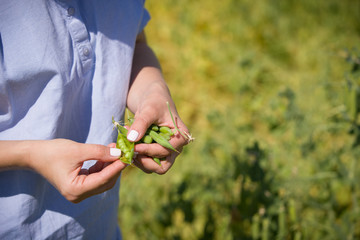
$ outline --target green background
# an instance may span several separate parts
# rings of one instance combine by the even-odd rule
[[[120,193],[119,223],[125,239],[360,239],[359,185],[360,177],[359,151],[360,135],[358,117],[360,106],[359,74],[360,62],[359,42],[360,38],[360,2],[353,0],[256,0],[198,0],[194,1],[148,0],[146,5],[152,17],[146,29],[148,40],[159,59],[180,115],[191,131],[196,140],[185,148],[170,171],[166,175],[146,174],[136,168],[128,167],[122,175]]]

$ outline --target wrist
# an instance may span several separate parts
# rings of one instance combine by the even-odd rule
[[[145,103],[150,103],[148,102],[155,103],[165,103],[168,101],[172,101],[168,86],[164,82],[159,80],[160,81],[154,81],[150,83],[146,86],[146,88],[141,89],[139,88],[130,92],[128,96],[127,103],[128,108],[134,113],[138,110],[140,110],[144,104]]]
[[[29,141],[25,140],[23,141],[14,141],[13,148],[14,148],[13,152],[14,154],[13,161],[11,165],[18,168],[32,168],[32,165],[30,159],[30,152],[32,148],[32,145],[33,141]]]
[[[31,152],[34,148],[34,144],[38,141],[28,140],[26,141],[20,141],[18,145],[17,149],[19,156],[17,162],[18,167],[25,168],[34,169],[34,167],[31,156],[32,155]]]

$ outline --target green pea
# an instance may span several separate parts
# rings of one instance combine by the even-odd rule
[[[169,127],[163,126],[161,127],[160,128],[160,132],[162,133],[169,134],[171,136],[175,134],[173,132]]]
[[[167,140],[169,141],[171,138],[171,136],[170,135],[166,133],[160,132],[159,135],[163,137]]]
[[[130,143],[127,139],[125,134],[126,134],[125,132],[121,132],[121,131],[118,127],[118,132],[117,145],[116,147],[120,149],[122,152],[122,154],[120,158],[123,162],[130,164],[132,160],[132,157],[133,153],[131,153],[134,147],[133,148],[133,143]]]
[[[153,140],[151,136],[149,135],[145,135],[142,140],[143,140],[143,142],[148,144],[152,143]]]
[[[131,152],[127,152],[125,155],[125,158],[129,159],[131,156]]]
[[[150,129],[151,127],[151,130],[158,132],[156,131],[159,131],[159,127],[156,125],[151,125]]]
[[[127,152],[128,150],[125,142],[122,136],[121,135],[121,134],[118,135],[117,144],[117,148],[121,149],[123,152]]]

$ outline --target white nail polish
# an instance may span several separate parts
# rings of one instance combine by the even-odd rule
[[[110,148],[110,155],[112,156],[119,157],[121,154],[121,150],[117,148]]]
[[[131,130],[127,137],[128,140],[131,141],[135,141],[137,138],[139,134],[137,131],[133,130]]]

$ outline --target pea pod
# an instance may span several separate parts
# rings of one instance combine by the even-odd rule
[[[122,152],[122,154],[119,159],[122,161],[127,164],[131,164],[134,153],[134,143],[130,143],[126,138],[126,134],[125,137],[118,129],[118,136],[116,144],[116,147],[120,149]]]
[[[122,150],[122,152],[125,152],[123,153],[129,152],[129,150],[126,145],[122,137],[120,137],[122,136],[118,137],[116,145],[116,147]]]
[[[165,138],[156,132],[152,130],[151,130],[149,134],[152,138],[153,140],[159,144],[164,147],[172,150],[176,152],[178,152]]]
[[[120,131],[119,129],[118,131],[118,135],[116,145],[116,147],[120,149],[124,152],[126,152],[126,148],[127,148],[124,137],[123,136],[121,132]]]
[[[126,145],[123,138],[123,135],[120,133],[118,137],[117,144],[116,142],[116,147],[120,149],[122,152],[121,156],[118,158],[122,161],[127,164],[131,164],[132,159],[132,155],[131,151]]]
[[[127,164],[131,164],[134,153],[134,143],[127,140],[127,134],[128,130],[126,128],[119,124],[114,121],[114,119],[113,118],[113,122],[116,127],[117,127],[118,133],[116,145],[117,149],[118,147],[122,152],[121,156],[118,158],[122,161]]]

